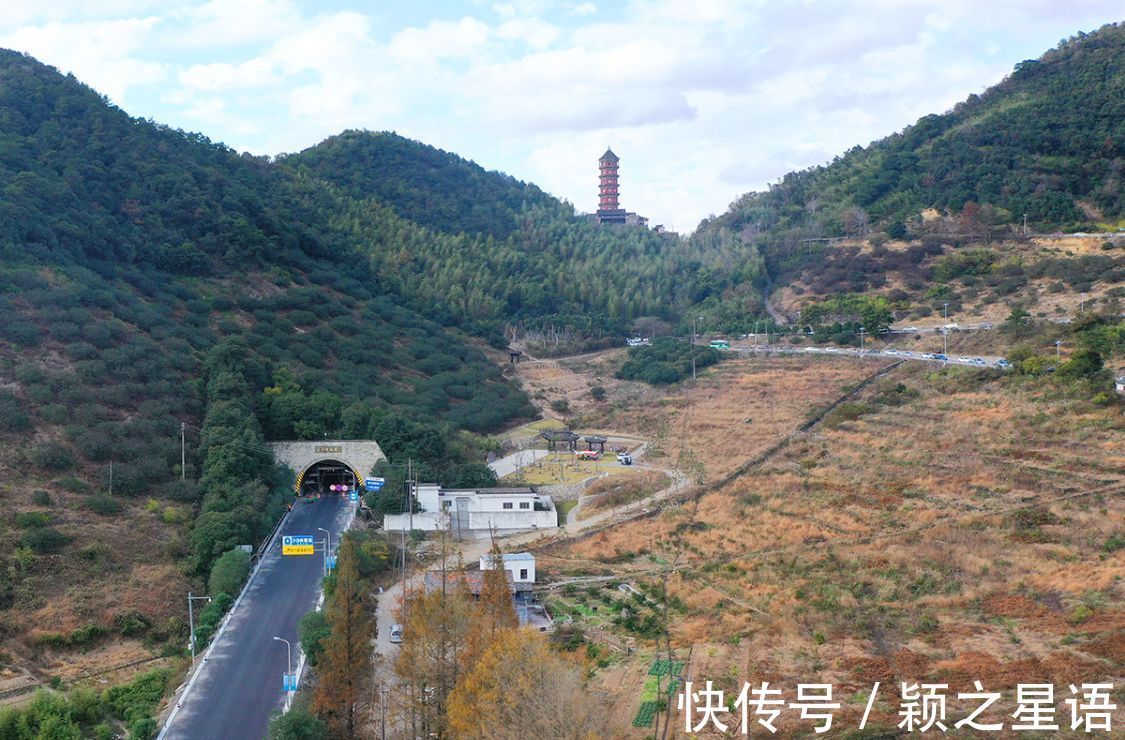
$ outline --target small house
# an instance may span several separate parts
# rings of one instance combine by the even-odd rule
[[[521,552],[519,553],[505,553],[500,556],[503,568],[511,573],[513,583],[536,583],[535,558],[530,552]],[[494,555],[487,553],[480,557],[480,571],[488,570],[492,567]]]

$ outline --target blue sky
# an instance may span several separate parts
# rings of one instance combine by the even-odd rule
[[[723,212],[744,191],[762,189],[789,171],[829,161],[852,146],[866,144],[999,81],[1020,60],[1036,57],[1065,37],[1121,19],[1121,0],[944,0],[938,3],[909,0],[530,0],[443,2],[252,0],[3,0],[0,46],[27,52],[96,88],[131,114],[204,134],[238,149],[263,154],[298,151],[346,128],[393,130],[536,183],[585,210],[596,208],[597,158],[608,144],[621,156],[622,205],[681,231],[691,231],[702,217]]]

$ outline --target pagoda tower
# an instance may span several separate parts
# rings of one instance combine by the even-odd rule
[[[608,148],[599,160],[599,205],[596,215],[598,223],[611,223],[622,224],[626,223],[628,214],[620,207],[619,200],[618,173],[619,157]]]
[[[619,204],[618,173],[619,157],[608,148],[599,160],[599,168],[600,172],[599,183],[599,211],[620,211]]]

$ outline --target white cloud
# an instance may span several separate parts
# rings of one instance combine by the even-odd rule
[[[531,48],[538,50],[546,49],[559,38],[560,32],[558,28],[550,23],[537,18],[532,19],[516,18],[502,23],[496,30],[496,36],[501,39],[521,41]]]
[[[167,40],[177,47],[199,48],[237,46],[272,40],[281,35],[293,32],[301,27],[304,18],[293,0],[210,0],[200,5],[189,5],[169,13],[170,17],[179,23],[177,33]]]
[[[389,45],[391,55],[396,62],[403,65],[430,64],[441,60],[471,57],[485,46],[489,38],[489,28],[483,22],[471,17],[465,17],[456,22],[434,20],[424,28],[406,28],[394,36]]]
[[[423,7],[335,0],[331,7],[307,0],[6,0],[0,23],[0,46],[16,47],[81,78],[136,114],[203,131],[210,137],[259,154],[301,149],[347,127],[393,129],[542,185],[586,210],[596,204],[596,158],[610,143],[622,157],[623,203],[629,208],[686,231],[709,212],[721,212],[737,195],[891,133],[929,112],[939,112],[997,80],[1021,59],[1037,56],[1061,39],[1120,16],[1119,0],[999,0],[984,7],[978,0],[803,0],[642,0],[599,4],[581,0],[476,0],[466,5]]]
[[[241,90],[276,84],[278,79],[275,73],[275,63],[266,57],[256,57],[240,64],[219,63],[194,65],[180,73],[178,80],[189,89],[211,92]]]
[[[154,28],[161,20],[156,17],[69,23],[52,21],[42,25],[21,27],[0,38],[0,47],[22,51],[75,76],[119,104],[123,102],[130,88],[163,80],[168,72],[165,64],[138,60],[130,55],[150,40]]]

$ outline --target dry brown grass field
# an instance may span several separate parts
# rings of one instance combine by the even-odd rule
[[[92,494],[70,492],[54,478],[42,478],[9,461],[18,459],[18,450],[8,449],[0,475],[0,499],[6,510],[0,530],[13,544],[16,556],[1,577],[9,580],[11,602],[0,636],[4,663],[31,668],[40,681],[56,676],[68,684],[94,672],[126,666],[140,660],[156,658],[158,640],[148,642],[112,633],[61,647],[52,642],[94,624],[114,629],[115,620],[136,613],[145,614],[152,624],[145,631],[152,635],[177,634],[185,620],[180,602],[169,595],[187,594],[188,582],[174,558],[185,550],[188,512],[185,504],[146,505],[145,499],[114,498],[121,510],[100,515],[85,507]],[[17,523],[17,515],[40,511],[50,515],[50,526],[73,539],[66,552],[37,554],[17,546],[24,531]],[[49,490],[50,505],[32,505],[34,490]]]
[[[1075,316],[1081,304],[1087,307],[1109,300],[1118,286],[1111,282],[1096,282],[1083,292],[1077,292],[1050,278],[1031,279],[1014,296],[1004,297],[982,288],[975,296],[964,296],[959,312],[951,307],[950,320],[961,323],[1000,322],[1008,315],[1013,299],[1025,304],[1032,315],[1042,317]],[[1120,256],[1125,245],[1125,239],[1118,235],[1108,234],[1103,238],[1034,238],[1026,242],[996,242],[968,244],[965,248],[985,248],[998,254],[1001,261],[1017,261],[1028,266],[1049,258],[1101,255]],[[788,316],[797,317],[803,307],[824,297],[811,290],[806,276],[778,290],[772,298],[773,304]],[[899,289],[913,295],[912,302],[920,305],[933,302],[924,297],[922,291],[910,289],[897,272],[889,272],[885,286],[869,292],[886,294]],[[944,323],[939,306],[939,310],[928,316],[903,319],[906,324],[919,326],[935,326]],[[843,240],[835,246],[859,248],[861,253],[871,253],[874,247],[864,240]],[[891,251],[904,251],[911,243],[899,241],[889,241],[883,247]],[[1112,238],[1117,247],[1106,251],[1101,245]],[[925,288],[933,287],[928,281]]]
[[[673,647],[693,653],[692,676],[732,688],[744,681],[777,681],[791,698],[797,682],[832,682],[846,704],[836,718],[855,730],[864,705],[847,701],[879,680],[897,690],[898,680],[949,683],[954,694],[979,678],[989,690],[1003,690],[1010,715],[1015,683],[1054,683],[1060,692],[1071,682],[1112,680],[1121,704],[1125,667],[1125,436],[1120,405],[1101,408],[1031,384],[1022,385],[983,371],[935,368],[913,363],[896,368],[819,424],[740,477],[681,506],[575,541],[547,563],[559,575],[610,568],[638,585],[658,586],[667,576]],[[700,451],[717,475],[768,444],[816,404],[812,391],[834,387],[859,370],[854,359],[817,362],[796,358],[753,373],[733,362],[684,395],[696,398],[693,427],[705,432],[732,460]],[[763,375],[786,387],[786,420],[756,440],[740,436],[753,427],[737,417],[761,418],[762,409],[736,412],[707,396],[721,394],[721,385],[755,384]],[[617,412],[617,425],[671,424],[667,403]],[[879,727],[896,725],[897,694],[875,704],[872,720]]]

